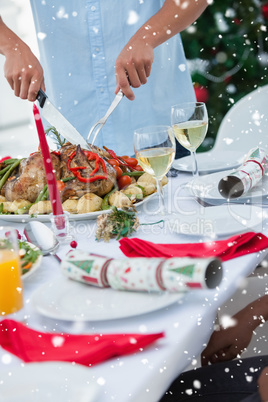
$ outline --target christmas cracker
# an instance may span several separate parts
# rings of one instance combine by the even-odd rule
[[[220,193],[223,197],[228,199],[237,198],[248,192],[252,188],[259,182],[266,171],[268,166],[268,156],[265,150],[257,147],[250,150],[243,164],[238,169],[221,179],[218,185],[218,189]]]
[[[141,257],[126,259],[113,259],[75,249],[70,251],[62,261],[61,266],[63,274],[72,279],[90,285],[101,287],[111,287],[116,290],[127,291],[150,292],[161,292],[165,291],[174,292],[185,292],[190,289],[211,289],[217,287],[221,282],[223,273],[221,261],[216,258],[171,258],[167,259],[159,258],[147,258]]]
[[[111,259],[106,257],[94,254],[81,251],[82,250],[71,250],[61,262],[61,269],[63,273],[70,278],[77,281],[99,287],[108,287],[110,286],[107,280],[107,271],[108,265]]]
[[[221,282],[223,274],[221,261],[216,258],[206,258],[198,259],[188,258],[172,258],[165,260],[162,266],[162,282],[165,289],[171,292],[183,292],[190,288],[203,289],[211,289],[217,287]]]
[[[133,258],[125,260],[114,260],[110,262],[107,271],[107,276],[108,282],[113,289],[121,290],[144,291],[163,291],[165,289],[162,283],[161,274],[161,270],[163,262],[163,259],[159,258],[145,258],[142,257],[138,258]]]

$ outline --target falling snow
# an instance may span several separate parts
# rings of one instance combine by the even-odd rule
[[[46,40],[47,34],[43,32],[39,32],[38,31],[37,36],[40,41],[43,41],[45,38]]]
[[[133,10],[130,10],[129,13],[127,20],[127,24],[129,25],[133,25],[137,23],[139,20],[139,16],[137,12]]]

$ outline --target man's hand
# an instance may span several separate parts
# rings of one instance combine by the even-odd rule
[[[6,58],[4,66],[4,73],[7,80],[9,84],[14,91],[15,96],[19,97],[22,99],[27,99],[30,101],[35,101],[38,92],[40,88],[45,91],[44,78],[43,74],[43,70],[38,60],[31,51],[29,47],[25,44],[20,43],[17,48],[13,48],[5,54]]]
[[[250,307],[249,305],[236,314],[235,316],[228,319],[228,324],[219,328],[219,330],[214,331],[207,346],[202,353],[201,360],[203,366],[207,365],[210,363],[215,363],[234,359],[246,349],[251,340],[254,329],[258,326],[259,322],[253,319]]]
[[[222,325],[219,330],[214,332],[211,337],[207,346],[202,353],[201,358],[202,365],[204,366],[209,364],[233,359],[239,355],[246,349],[251,340],[254,329],[264,322],[268,319],[268,295],[265,295],[249,304],[228,320],[229,324],[224,327]]]
[[[250,342],[252,335],[252,329],[247,326],[245,326],[243,330],[238,321],[235,326],[224,329],[225,328],[221,328],[217,331],[214,331],[211,337],[207,346],[202,353],[201,357],[201,361],[203,366],[207,365],[210,363],[214,363],[231,360],[235,358],[243,352]]]
[[[131,100],[134,100],[135,96],[131,88],[131,85],[134,89],[139,87],[147,82],[147,78],[150,76],[152,64],[154,59],[154,52],[152,47],[143,38],[139,38],[130,40],[127,45],[123,49],[116,60],[115,67],[115,73],[117,82],[117,86],[115,92],[116,93],[121,89],[126,97]]]
[[[154,15],[136,32],[123,49],[116,60],[115,67],[115,72],[117,84],[115,92],[117,94],[120,88],[128,99],[134,100],[134,94],[130,86],[137,88],[146,83],[147,79],[150,75],[154,57],[154,49],[193,23],[205,9],[208,5],[207,0],[197,0],[187,3],[187,7],[179,1],[169,0],[165,0],[164,4],[158,12]]]
[[[38,92],[40,88],[45,92],[44,77],[43,70],[38,60],[32,52],[28,45],[22,41],[19,37],[6,26],[0,16],[0,53],[5,56],[4,72],[5,76],[15,95],[23,99],[27,99],[30,101],[35,101]]]
[[[261,399],[262,402],[267,402],[268,400],[268,367],[265,367],[262,371],[258,379],[258,391],[260,395]]]

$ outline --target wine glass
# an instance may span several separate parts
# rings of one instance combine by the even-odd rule
[[[13,314],[22,309],[23,305],[23,288],[21,276],[21,270],[18,246],[17,231],[13,228],[6,226],[0,226],[0,316],[7,316],[12,317]]]
[[[134,131],[134,145],[135,155],[139,163],[143,170],[153,176],[156,180],[157,186],[157,190],[160,200],[160,215],[168,214],[165,204],[162,183],[160,182],[169,170],[173,162],[175,155],[175,139],[173,131],[171,127],[162,125],[164,126],[150,126],[141,128]]]
[[[208,128],[208,116],[206,107],[205,103],[201,102],[187,102],[172,106],[171,113],[171,122],[175,137],[181,145],[190,151],[192,155],[193,161],[193,176],[199,176],[197,161],[196,156],[196,149],[200,146],[204,139],[206,135]]]

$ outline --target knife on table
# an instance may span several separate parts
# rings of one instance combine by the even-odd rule
[[[59,111],[49,100],[46,94],[40,89],[37,95],[37,99],[39,103],[41,109],[41,113],[44,118],[52,125],[53,125],[62,136],[71,143],[76,145],[80,145],[83,149],[90,149],[89,145],[83,137]]]

